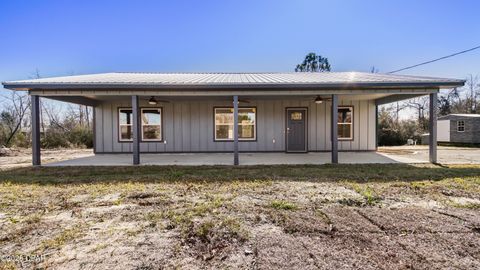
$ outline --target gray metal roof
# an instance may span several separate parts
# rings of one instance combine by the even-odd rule
[[[464,86],[464,80],[388,74],[353,72],[335,72],[313,73],[308,72],[302,73],[293,72],[289,73],[129,73],[117,72],[115,73],[107,73],[58,77],[2,82],[5,88],[20,90],[36,89],[95,88],[211,88],[325,88],[333,89],[358,88],[406,87],[405,88],[425,87],[442,88]]]

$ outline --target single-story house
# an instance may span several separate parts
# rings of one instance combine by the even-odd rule
[[[480,114],[449,114],[449,115],[438,117],[438,141],[441,142],[462,143],[473,144],[480,144]]]
[[[33,165],[40,165],[39,98],[46,98],[90,106],[94,106],[94,153],[132,153],[134,164],[139,164],[141,153],[234,152],[233,164],[239,164],[238,152],[276,152],[299,153],[318,151],[330,151],[332,163],[338,163],[338,151],[375,151],[377,147],[377,109],[379,105],[428,94],[431,100],[430,127],[436,132],[436,120],[437,94],[440,89],[464,86],[464,80],[355,72],[326,72],[322,73],[112,73],[46,78],[3,82],[5,88],[20,91],[28,91],[32,100]],[[436,162],[436,135],[432,133],[430,147],[430,162]]]

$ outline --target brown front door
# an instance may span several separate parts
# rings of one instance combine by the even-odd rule
[[[286,152],[307,152],[306,141],[306,135],[307,113],[307,109],[303,108],[286,108],[286,119],[287,117],[286,126]]]

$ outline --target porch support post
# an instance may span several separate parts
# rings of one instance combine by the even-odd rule
[[[438,93],[432,93],[430,94],[429,115],[429,149],[429,161],[432,163],[437,163],[437,106],[437,97]]]
[[[376,104],[375,107],[375,142],[376,150],[378,150],[378,135],[379,133],[378,110],[379,105]]]
[[[338,163],[338,95],[334,94],[332,96],[331,117],[331,140],[332,144],[331,161],[334,165]]]
[[[139,125],[140,120],[139,103],[138,96],[134,95],[132,97],[132,126],[133,140],[132,144],[133,158],[133,164],[136,165],[140,164],[140,123]]]
[[[234,165],[239,165],[238,143],[238,96],[234,96],[233,99],[233,104],[234,112],[233,119],[234,117],[233,126],[234,148]]]
[[[32,165],[37,166],[41,165],[40,139],[40,97],[36,95],[31,95],[31,114],[32,112],[31,121],[31,126],[32,146]]]

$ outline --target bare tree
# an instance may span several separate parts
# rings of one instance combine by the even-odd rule
[[[28,111],[30,107],[30,101],[28,95],[14,91],[10,91],[10,95],[2,95],[5,101],[4,108],[0,116],[0,120],[3,127],[2,130],[5,140],[4,142],[5,146],[10,146],[15,136],[21,129],[25,119]]]
[[[54,127],[59,128],[65,131],[66,130],[63,125],[63,118],[61,110],[60,110],[56,104],[50,102],[46,102],[46,100],[45,99],[42,103],[42,110],[44,114],[45,115],[46,115],[45,119],[49,127]]]
[[[406,106],[410,108],[415,109],[417,112],[419,126],[425,130],[427,129],[425,114],[429,104],[429,97],[427,96],[422,96],[424,97],[415,98],[411,99],[408,101]]]
[[[91,114],[90,110],[92,110],[92,108],[87,106],[84,106],[85,109],[86,123],[87,128],[90,128]]]
[[[460,96],[458,91],[457,88],[453,88],[446,93],[440,94],[439,99],[438,97],[439,111],[439,115],[447,115],[455,111],[455,109],[454,105],[458,104]]]
[[[466,88],[467,92],[466,101],[466,109],[465,113],[477,113],[478,101],[478,97],[480,94],[480,83],[478,75],[474,76],[471,74],[467,77],[466,82]]]
[[[398,126],[399,123],[399,118],[400,112],[408,107],[408,105],[403,102],[401,102],[397,101],[396,103],[391,106],[393,111],[395,112],[395,121]]]

